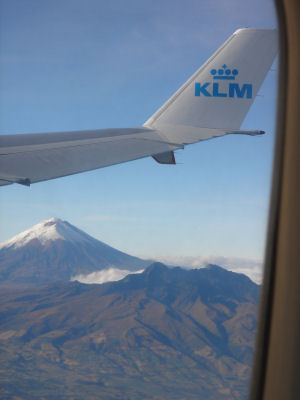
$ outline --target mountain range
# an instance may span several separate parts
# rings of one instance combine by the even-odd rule
[[[78,282],[56,283],[43,288],[5,289],[1,291],[0,336],[1,364],[1,399],[6,400],[14,398],[23,399],[170,399],[241,400],[247,397],[256,327],[256,317],[259,287],[244,275],[233,273],[213,265],[197,270],[171,269],[162,264],[154,263],[142,273],[129,275],[122,280],[98,285],[86,285]]]
[[[66,282],[78,274],[87,274],[112,267],[122,270],[136,271],[147,267],[151,262],[134,257],[115,249],[85,233],[68,222],[57,218],[51,218],[40,223],[8,240],[0,245],[0,283],[6,285],[41,286],[56,282]]]
[[[0,245],[0,270],[1,284],[0,301],[0,396],[1,400],[22,399],[65,399],[110,400],[170,399],[241,400],[247,398],[256,328],[257,309],[260,287],[244,275],[231,272],[213,264],[201,269],[189,270],[178,267],[170,268],[160,263],[151,263],[125,254],[93,238],[65,221],[53,218],[43,222],[5,242]],[[133,272],[120,281],[88,285],[69,280],[76,275],[105,271],[111,266]],[[142,268],[145,272],[133,273]]]

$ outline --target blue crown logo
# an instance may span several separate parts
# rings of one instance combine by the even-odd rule
[[[238,74],[239,73],[237,69],[234,69],[232,70],[226,67],[228,66],[224,64],[221,69],[212,69],[210,72],[213,77],[214,80],[235,80],[235,78]]]

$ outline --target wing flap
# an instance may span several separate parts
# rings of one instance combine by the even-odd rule
[[[159,154],[157,154],[152,156],[155,161],[161,164],[176,164],[174,152],[172,151],[168,151],[170,152],[166,152]]]

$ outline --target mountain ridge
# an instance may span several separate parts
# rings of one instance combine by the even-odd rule
[[[256,314],[260,287],[249,279],[215,266],[192,271],[176,268],[170,268],[155,262],[142,273],[129,275],[119,282],[108,282],[101,285],[87,285],[76,282],[66,282],[54,283],[46,287],[21,290],[5,290],[0,294],[1,312],[0,344],[3,357],[4,382],[2,386],[7,393],[13,389],[18,396],[26,394],[32,398],[70,397],[76,399],[111,399],[124,398],[124,394],[132,400],[169,398],[176,399],[239,400],[246,399],[251,367],[256,326]]]

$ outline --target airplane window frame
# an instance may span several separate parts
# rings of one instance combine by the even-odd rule
[[[271,204],[270,209],[264,272],[259,321],[250,395],[249,400],[278,400],[282,399],[293,400],[300,398],[300,382],[297,368],[300,351],[300,342],[298,338],[300,329],[300,289],[299,246],[297,239],[300,235],[300,214],[299,210],[300,198],[300,192],[297,184],[298,172],[300,168],[299,157],[300,140],[297,131],[300,122],[296,104],[299,104],[300,82],[297,75],[300,67],[300,53],[296,37],[300,38],[299,20],[300,3],[295,0],[275,0],[278,19],[280,52],[279,57],[278,94],[275,155],[274,159]]]

